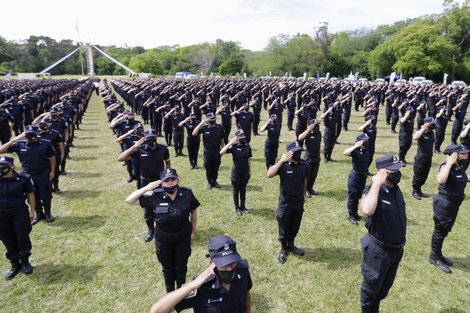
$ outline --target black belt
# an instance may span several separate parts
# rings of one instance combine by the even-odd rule
[[[357,171],[353,169],[352,172],[358,175],[363,176],[367,176],[368,174],[369,173],[365,173]]]
[[[16,209],[8,209],[6,210],[0,210],[0,214],[4,215],[13,213],[15,210]]]
[[[439,196],[448,201],[454,203],[460,203],[464,200],[465,196],[464,194],[462,198],[452,197],[450,197],[447,195],[440,193],[438,193],[438,197]]]
[[[166,232],[162,230],[160,225],[157,224],[157,226],[155,229],[155,234],[158,235],[162,236],[167,238],[178,239],[182,237],[188,232],[188,227],[192,225],[188,222],[183,229],[180,230],[175,232]]]
[[[394,245],[385,243],[379,240],[372,235],[370,233],[369,236],[372,242],[384,250],[391,251],[399,251],[403,249],[406,243],[406,240],[403,244],[399,245]]]
[[[301,195],[292,197],[293,196],[287,196],[283,194],[282,195],[286,200],[291,201],[298,201],[302,199],[304,199],[304,197],[302,193]]]

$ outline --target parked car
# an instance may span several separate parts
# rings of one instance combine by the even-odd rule
[[[467,85],[464,81],[460,80],[454,80],[451,84],[451,86],[459,87],[463,87],[466,88],[467,86]]]
[[[385,83],[385,79],[383,78],[378,78],[375,80],[375,84],[376,83],[379,85],[383,85]]]
[[[427,79],[424,77],[412,77],[414,78],[410,78],[409,81],[413,83],[411,84],[418,85],[420,84],[425,80]]]

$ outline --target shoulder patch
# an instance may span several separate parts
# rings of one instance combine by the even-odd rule
[[[142,195],[145,197],[149,197],[153,195],[154,191],[152,190],[148,191],[147,191]]]

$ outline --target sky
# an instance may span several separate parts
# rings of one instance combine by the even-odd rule
[[[71,2],[62,0],[19,0],[2,3],[2,14],[0,18],[0,36],[9,41],[27,39],[32,35],[49,37],[57,41],[67,39],[105,46],[130,47],[141,46],[147,49],[168,45],[188,46],[205,42],[214,43],[217,39],[239,42],[242,48],[257,51],[263,50],[267,45],[270,38],[282,34],[289,35],[304,34],[313,35],[316,28],[327,22],[329,31],[334,32],[367,28],[373,29],[380,25],[389,25],[398,21],[430,14],[438,14],[443,12],[442,0],[244,0],[166,0],[101,1],[80,0]]]

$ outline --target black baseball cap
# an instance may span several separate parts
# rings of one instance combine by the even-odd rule
[[[157,135],[157,134],[156,130],[152,129],[148,129],[150,130],[146,130],[144,133],[144,137],[146,138],[150,138],[158,136]]]
[[[298,141],[294,141],[292,142],[288,142],[286,145],[286,150],[289,151],[293,151],[293,152],[297,151],[302,150],[302,148],[299,144]]]
[[[6,156],[2,156],[4,155],[0,156],[0,164],[2,164],[13,165],[14,161],[15,160],[11,157]]]
[[[359,134],[356,138],[357,143],[359,141],[365,141],[369,140],[369,136],[367,134],[363,133],[361,134]]]
[[[464,154],[470,152],[470,150],[466,149],[463,145],[457,144],[451,144],[453,145],[449,145],[444,151],[444,154],[449,155],[455,152],[456,153]]]
[[[238,262],[242,260],[236,249],[236,242],[231,238],[227,236],[223,235],[219,235],[211,238],[209,242],[208,247],[209,253],[205,256],[210,258],[217,267],[223,267],[235,262]]]
[[[395,155],[386,155],[388,156],[383,156],[378,158],[376,161],[376,168],[378,169],[382,169],[384,168],[388,170],[397,170],[403,167],[403,163],[398,160]]]
[[[164,181],[170,178],[178,178],[178,175],[175,169],[170,169],[172,168],[164,170],[160,174],[160,180],[163,181]]]
[[[216,118],[215,117],[214,113],[210,112],[206,114],[206,118],[212,119]]]
[[[36,125],[27,125],[25,129],[25,133],[32,133],[36,134],[39,130],[38,126]]]

